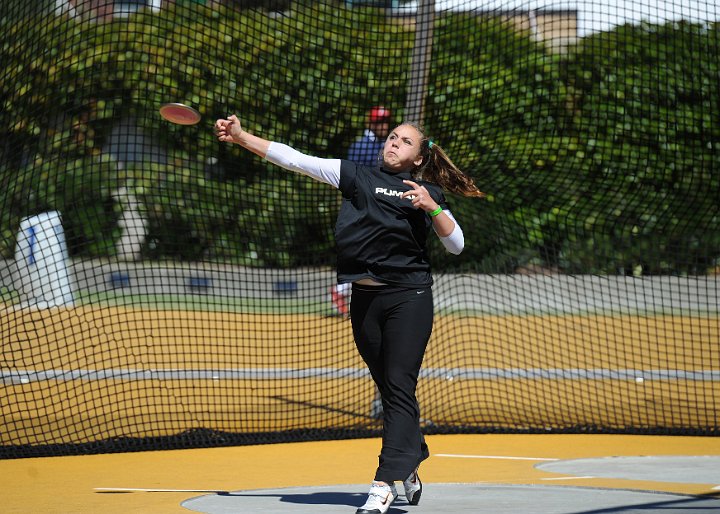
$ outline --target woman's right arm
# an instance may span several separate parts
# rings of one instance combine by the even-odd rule
[[[269,141],[251,134],[242,129],[241,124],[236,115],[232,115],[225,119],[217,119],[215,126],[215,131],[219,141],[237,144],[251,151],[261,157],[266,158],[267,152],[271,141]]]
[[[286,169],[300,173],[335,187],[339,187],[340,171],[340,159],[324,159],[304,154],[286,145],[269,141],[253,135],[242,129],[239,119],[234,114],[226,119],[220,119],[214,124],[219,141],[237,144],[270,161]]]

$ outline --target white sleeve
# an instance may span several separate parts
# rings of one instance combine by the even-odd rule
[[[266,159],[271,162],[286,169],[300,173],[337,188],[339,187],[341,159],[327,159],[306,155],[284,144],[271,142],[266,155]]]
[[[447,236],[438,236],[445,248],[451,253],[458,256],[464,248],[464,235],[461,228],[449,210],[444,210],[445,214],[452,219],[455,224],[453,231]]]

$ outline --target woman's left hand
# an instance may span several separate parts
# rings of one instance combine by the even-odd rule
[[[429,193],[425,187],[409,180],[403,180],[403,182],[413,188],[412,190],[402,193],[401,198],[410,198],[413,205],[414,206],[427,212],[431,212],[437,209],[438,205]]]

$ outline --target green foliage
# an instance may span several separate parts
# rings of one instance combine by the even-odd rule
[[[623,26],[611,33],[587,38],[565,64],[567,82],[573,90],[574,129],[579,143],[574,153],[562,162],[566,172],[580,176],[579,186],[560,208],[566,215],[556,227],[564,235],[559,257],[562,268],[575,271],[583,269],[587,260],[599,263],[602,270],[642,268],[644,273],[703,273],[714,265],[720,252],[719,211],[720,128],[714,115],[720,111],[720,98],[717,94],[717,77],[720,53],[720,31],[717,25],[711,27],[686,23],[671,23],[664,25]]]
[[[550,197],[557,194],[558,180],[566,180],[554,171],[567,142],[558,135],[569,121],[565,109],[566,89],[553,56],[546,48],[497,18],[454,15],[442,18],[436,30],[433,76],[428,101],[428,127],[458,164],[460,168],[470,173],[489,195],[488,202],[464,199],[454,199],[466,234],[466,250],[459,259],[440,251],[435,258],[465,266],[470,264],[487,271],[510,270],[525,264],[536,256],[538,242],[543,236],[523,218],[522,212],[535,202],[534,210],[541,211],[550,205]],[[448,108],[453,105],[464,106],[463,110]]]
[[[117,224],[118,214],[109,200],[118,183],[115,164],[104,158],[92,157],[73,159],[56,159],[46,160],[39,157],[18,171],[4,166],[0,170],[0,181],[3,185],[1,218],[3,232],[1,241],[7,254],[12,255],[15,234],[22,218],[43,212],[56,210],[62,213],[66,236],[69,245],[76,253],[97,256],[105,256],[114,254],[114,241],[120,234]]]
[[[12,256],[19,219],[46,209],[62,210],[71,253],[80,257],[114,256],[121,208],[113,194],[124,186],[140,201],[150,229],[144,253],[147,258],[211,259],[253,266],[331,265],[334,261],[332,230],[339,200],[333,188],[283,171],[238,148],[218,143],[211,130],[215,118],[236,112],[249,130],[321,157],[342,157],[362,128],[367,107],[378,102],[391,107],[402,120],[415,29],[372,8],[349,8],[335,4],[294,5],[286,15],[273,15],[257,10],[186,3],[97,24],[60,16],[24,17],[18,0],[0,20],[0,103],[0,255]],[[717,264],[720,248],[718,224],[720,151],[718,27],[679,23],[622,27],[584,39],[566,55],[553,54],[542,44],[493,17],[456,14],[437,17],[425,117],[428,131],[489,196],[486,200],[450,198],[466,234],[466,249],[460,257],[448,257],[435,241],[431,250],[437,268],[505,272],[531,265],[577,273],[703,273]],[[142,133],[143,159],[120,163],[106,151],[120,120],[132,121]],[[169,125],[156,112],[167,100],[188,103],[199,109],[204,121],[192,127]]]

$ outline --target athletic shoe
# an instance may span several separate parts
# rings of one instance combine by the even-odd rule
[[[381,484],[377,482],[373,482],[370,489],[366,503],[357,510],[355,514],[384,514],[389,510],[390,506],[397,497],[398,495],[394,484],[389,485]]]
[[[405,495],[407,500],[409,504],[413,505],[417,505],[419,503],[422,491],[422,484],[416,468],[403,483],[405,490]]]
[[[379,397],[372,400],[370,410],[370,417],[374,419],[382,419],[384,414],[382,401]]]

